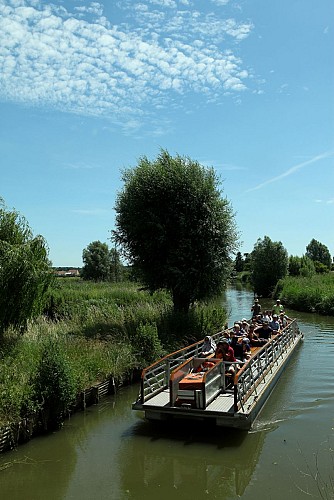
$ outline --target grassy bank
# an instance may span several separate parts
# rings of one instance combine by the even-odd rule
[[[325,315],[334,315],[334,273],[328,274],[321,274],[310,277],[287,277],[278,283],[275,292],[275,296],[280,296],[284,304],[293,309],[308,312],[316,312]]]
[[[46,422],[46,427],[50,429],[58,427],[71,408],[78,393],[95,383],[112,376],[119,382],[133,370],[142,368],[168,351],[201,338],[220,329],[226,321],[225,311],[213,304],[196,306],[187,316],[173,314],[171,297],[165,292],[151,294],[130,283],[121,284],[89,283],[78,280],[59,280],[47,299],[44,316],[28,326],[28,330],[23,335],[13,330],[8,330],[1,339],[0,356],[2,368],[0,372],[0,425],[16,422],[34,412],[38,412]]]

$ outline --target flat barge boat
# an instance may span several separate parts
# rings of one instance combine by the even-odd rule
[[[220,359],[209,358],[205,371],[197,371],[204,360],[200,355],[203,341],[195,343],[162,358],[142,371],[140,390],[137,401],[133,403],[132,408],[144,412],[147,419],[152,420],[168,420],[176,418],[202,420],[211,420],[218,426],[228,427],[249,430],[259,412],[268,398],[287,364],[295,352],[303,337],[296,320],[292,320],[279,334],[272,337],[263,347],[255,348],[251,356],[236,373],[232,384],[227,372],[229,363]],[[212,336],[217,343],[224,332],[219,332]]]

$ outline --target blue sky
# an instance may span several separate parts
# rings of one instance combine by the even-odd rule
[[[82,266],[82,249],[95,240],[107,242],[114,224],[114,205],[116,193],[122,188],[121,169],[135,166],[142,155],[154,160],[162,147],[173,154],[185,155],[214,168],[222,180],[223,194],[231,201],[241,236],[240,252],[251,252],[257,239],[267,235],[274,241],[281,241],[290,255],[302,255],[312,238],[322,241],[334,255],[333,223],[334,219],[334,7],[332,0],[127,0],[96,2],[69,0],[0,0],[0,194],[9,209],[14,208],[26,217],[34,233],[43,235],[49,245],[51,262],[56,266]]]

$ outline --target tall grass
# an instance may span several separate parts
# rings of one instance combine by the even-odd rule
[[[33,412],[39,412],[49,417],[48,428],[57,427],[70,409],[76,394],[90,386],[111,376],[120,381],[133,370],[142,368],[167,352],[199,339],[222,328],[226,319],[225,311],[213,304],[200,304],[193,308],[188,315],[174,313],[171,299],[168,293],[163,291],[151,294],[132,283],[113,284],[84,282],[80,280],[63,279],[57,281],[48,298],[44,316],[29,324],[24,336],[12,329],[7,331],[0,346],[0,362],[2,366],[0,373],[0,424],[15,422]]]
[[[320,274],[309,277],[286,277],[278,283],[275,292],[276,296],[279,295],[286,305],[294,309],[307,312],[316,312],[325,315],[334,315],[334,273],[328,274]]]

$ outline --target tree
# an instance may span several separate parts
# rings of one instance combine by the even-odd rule
[[[241,252],[237,252],[235,260],[235,271],[238,272],[242,272],[244,268],[244,263]]]
[[[306,256],[310,258],[314,262],[318,262],[324,265],[329,269],[331,268],[332,258],[331,260],[331,255],[327,246],[314,239],[313,238],[306,248]]]
[[[46,293],[53,279],[51,264],[48,258],[48,249],[44,238],[39,235],[34,237],[25,218],[14,210],[8,211],[0,199],[0,287],[1,291],[0,298],[0,333],[10,326],[25,328],[28,320],[38,315],[42,311]]]
[[[163,149],[154,161],[149,161],[145,156],[141,158],[136,168],[125,170],[123,174],[124,187],[116,199],[116,228],[113,233],[115,241],[120,244],[128,260],[140,271],[143,282],[151,292],[164,287],[171,292],[175,310],[187,312],[191,304],[198,300],[210,297],[219,293],[231,271],[231,254],[236,250],[237,236],[233,211],[228,200],[222,197],[218,187],[218,180],[213,169],[207,169],[189,158],[179,156],[173,157]]]
[[[278,280],[286,276],[288,269],[288,254],[281,242],[274,242],[266,235],[263,240],[258,239],[251,254],[252,270],[252,280],[254,291],[257,295],[268,297],[273,291]]]
[[[84,265],[81,272],[82,278],[86,280],[99,281],[120,281],[122,273],[122,265],[121,265],[119,252],[115,248],[109,249],[108,244],[98,241],[94,241],[87,246],[83,251],[83,259]]]
[[[304,255],[301,257],[291,255],[289,258],[289,262],[288,269],[289,275],[294,276],[311,276],[315,274],[315,265],[312,260],[308,257]]]

